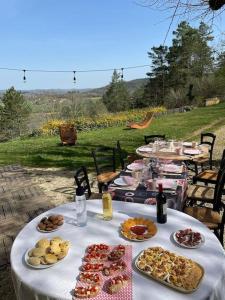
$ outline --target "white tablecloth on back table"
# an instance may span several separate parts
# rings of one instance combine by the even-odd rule
[[[156,211],[154,207],[148,205],[142,204],[119,202],[113,201],[114,215],[113,221],[102,221],[95,215],[102,212],[101,200],[90,200],[87,205],[88,213],[88,223],[86,227],[80,228],[74,225],[75,221],[75,203],[66,204],[53,209],[37,217],[24,227],[15,240],[11,252],[11,257],[12,275],[18,300],[27,300],[72,299],[71,293],[75,285],[85,248],[92,243],[107,243],[112,245],[119,244],[132,244],[133,248],[133,259],[145,248],[155,246],[161,246],[164,248],[193,259],[204,267],[205,273],[204,277],[197,291],[191,294],[183,294],[145,277],[135,270],[133,270],[133,300],[145,300],[149,299],[158,300],[183,300],[187,299],[202,300],[225,300],[225,255],[224,251],[216,237],[203,224],[189,216],[175,210],[168,209],[168,222],[165,224],[157,224],[158,230],[157,234],[151,239],[144,242],[130,242],[125,240],[120,236],[118,231],[120,223],[130,217],[141,216],[155,220]],[[58,264],[50,268],[42,270],[33,269],[27,266],[24,261],[24,255],[28,248],[34,247],[36,241],[44,237],[49,238],[54,236],[59,236],[72,242],[72,246],[68,255],[65,259]],[[175,230],[190,227],[201,232],[205,237],[205,243],[200,249],[186,249],[178,246],[171,240],[171,235]],[[42,234],[36,230],[37,223],[46,214],[50,212],[63,214],[66,222],[57,232]]]

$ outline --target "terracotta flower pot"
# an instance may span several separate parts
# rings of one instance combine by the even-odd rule
[[[75,128],[74,125],[68,124],[63,125],[59,126],[59,130],[61,141],[63,145],[75,145],[77,138],[77,133]]]

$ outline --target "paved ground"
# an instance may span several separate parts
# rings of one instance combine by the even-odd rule
[[[74,187],[73,172],[67,170],[56,168],[40,169],[42,168],[26,168],[19,166],[6,166],[0,168],[0,226],[1,230],[0,235],[0,266],[7,262],[9,259],[9,253],[11,245],[15,236],[22,227],[34,217],[44,211],[52,207],[68,202],[73,201]],[[10,277],[10,267],[8,266],[0,271],[0,299],[9,300],[14,300],[15,298]],[[217,136],[214,154],[214,160],[218,161],[221,157],[223,149],[225,146],[224,138],[225,126],[215,132]],[[93,174],[90,174],[90,180],[92,183],[92,189],[96,192],[96,184]]]

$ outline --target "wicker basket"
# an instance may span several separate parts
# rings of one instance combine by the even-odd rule
[[[59,130],[61,141],[63,145],[75,145],[77,138],[77,133],[75,128],[74,125],[69,124],[65,124],[60,126],[59,125]]]

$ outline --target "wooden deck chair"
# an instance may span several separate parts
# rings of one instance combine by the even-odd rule
[[[134,122],[127,125],[128,128],[135,129],[142,129],[149,128],[147,127],[151,124],[154,114],[153,112],[148,112],[146,115],[145,119],[141,122],[137,123]]]

